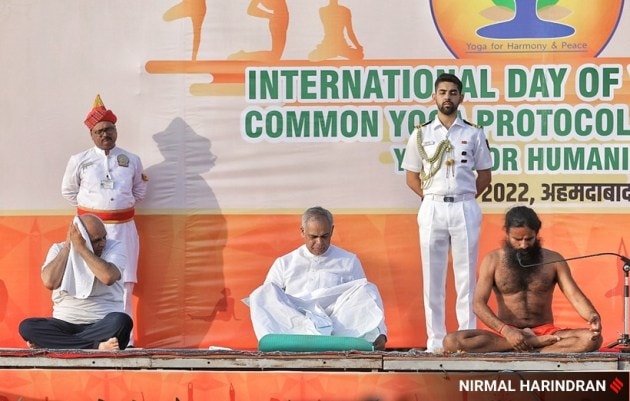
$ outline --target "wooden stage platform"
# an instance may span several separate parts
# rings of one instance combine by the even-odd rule
[[[571,354],[499,353],[483,354],[434,354],[416,350],[379,352],[339,352],[305,353],[239,351],[188,349],[140,349],[135,348],[116,352],[106,352],[87,350],[0,349],[0,369],[16,368],[93,369],[157,369],[212,370],[314,370],[337,371],[381,371],[443,372],[456,371],[494,372],[506,370],[531,371],[630,371],[630,353],[620,352],[602,352]]]
[[[630,383],[630,352],[601,352],[577,354],[534,354],[510,353],[441,355],[417,351],[299,353],[186,349],[132,349],[114,352],[67,350],[0,349],[0,400],[47,400],[173,400],[186,401],[213,400],[238,401],[245,400],[284,401],[387,401],[456,400],[469,401],[537,399],[555,400],[574,399],[574,390],[590,396],[589,400],[628,400]]]

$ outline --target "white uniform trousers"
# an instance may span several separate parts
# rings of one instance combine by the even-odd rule
[[[124,298],[124,312],[127,314],[136,322],[133,310],[133,304],[132,299],[134,285],[137,281],[137,268],[139,256],[139,238],[136,227],[135,222],[132,220],[128,222],[115,224],[105,224],[107,234],[107,238],[121,241],[125,246],[127,258],[127,264],[124,268],[123,278]],[[134,333],[132,332],[130,336],[129,346],[134,346]],[[136,325],[134,323],[134,332]]]
[[[434,200],[428,195],[422,202],[418,215],[419,233],[423,275],[423,291],[427,336],[427,351],[432,352],[443,348],[442,342],[446,334],[445,313],[445,296],[449,247],[452,253],[454,280],[457,294],[456,313],[459,330],[476,328],[476,321],[472,303],[476,281],[476,274],[480,228],[482,219],[481,210],[473,195],[469,199],[456,202],[446,202]]]

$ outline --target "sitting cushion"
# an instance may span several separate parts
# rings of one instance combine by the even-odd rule
[[[268,334],[259,340],[258,347],[260,351],[267,352],[279,351],[290,352],[313,352],[336,351],[349,351],[353,350],[360,351],[373,351],[374,349],[371,343],[361,338],[336,336],[310,335],[286,334]]]

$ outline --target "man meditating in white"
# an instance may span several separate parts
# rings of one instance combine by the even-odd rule
[[[356,255],[330,244],[334,227],[332,214],[327,210],[320,207],[314,207],[307,210],[302,217],[301,234],[304,239],[305,244],[276,260],[270,269],[263,285],[254,290],[249,298],[250,313],[255,333],[259,340],[267,334],[300,334],[340,336],[362,338],[372,343],[375,350],[384,350],[387,339],[383,304],[377,287],[367,280],[361,264]]]

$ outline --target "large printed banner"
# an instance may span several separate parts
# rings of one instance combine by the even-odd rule
[[[118,146],[140,155],[150,180],[147,198],[138,205],[136,220],[141,238],[139,281],[135,289],[136,345],[146,347],[206,347],[257,348],[247,308],[241,301],[262,281],[274,258],[299,246],[300,212],[319,204],[336,214],[334,243],[356,253],[384,297],[391,348],[423,347],[425,339],[416,215],[420,200],[406,187],[401,163],[412,128],[435,118],[432,83],[441,72],[453,72],[463,79],[465,98],[460,115],[484,128],[493,154],[493,183],[478,199],[484,211],[480,256],[502,244],[502,214],[513,204],[531,205],[542,215],[544,244],[570,258],[599,253],[627,255],[630,190],[630,66],[628,6],[621,0],[603,3],[566,0],[427,1],[281,0],[182,1],[6,0],[0,3],[0,73],[4,77],[0,106],[3,146],[0,164],[0,346],[23,346],[16,327],[24,317],[51,314],[50,293],[42,287],[39,270],[51,242],[62,241],[74,211],[60,195],[61,178],[69,156],[93,146],[83,122],[97,92],[118,116]],[[603,316],[605,342],[614,342],[623,332],[623,263],[612,254],[570,262],[574,276]],[[578,328],[585,325],[559,293],[554,304],[559,324]],[[450,280],[447,303],[453,308],[453,292]],[[452,316],[448,328],[457,328]]]

